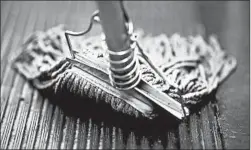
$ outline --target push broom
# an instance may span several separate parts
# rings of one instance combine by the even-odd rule
[[[151,36],[143,36],[142,32],[138,31],[134,31],[132,22],[126,12],[121,1],[98,1],[97,4],[99,11],[94,12],[91,18],[89,27],[83,32],[74,32],[66,30],[61,26],[53,28],[45,32],[34,33],[23,46],[24,50],[14,61],[13,66],[30,81],[37,89],[54,91],[55,94],[65,91],[81,97],[87,97],[92,101],[109,104],[113,110],[137,117],[146,117],[151,119],[158,115],[156,108],[159,107],[179,119],[181,119],[189,115],[189,109],[190,105],[195,105],[201,101],[201,97],[209,94],[233,71],[236,66],[236,60],[232,57],[226,54],[220,47],[218,42],[214,36],[209,37],[209,44],[205,42],[201,36],[191,36],[186,38],[176,34],[169,38],[163,34],[155,37]],[[91,31],[94,24],[101,24],[103,31],[100,36],[86,37],[86,34]],[[151,57],[151,53],[158,53],[156,49],[163,49],[162,54],[154,61]],[[77,40],[70,37],[75,37],[83,37]],[[158,59],[160,63],[156,63]]]

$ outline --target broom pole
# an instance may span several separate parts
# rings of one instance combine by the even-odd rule
[[[122,5],[122,1],[96,1],[100,14],[100,18],[102,27],[105,34],[107,46],[111,51],[118,52],[122,50],[128,49],[130,45],[130,43],[128,39],[128,35],[125,23],[126,19],[125,21],[124,13],[121,6]],[[110,59],[115,60],[122,60],[124,56],[117,57],[110,55]],[[120,66],[112,66],[115,67],[122,67]]]

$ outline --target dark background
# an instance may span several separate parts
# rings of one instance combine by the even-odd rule
[[[80,121],[75,118],[65,116],[61,110],[51,104],[34,89],[28,85],[26,81],[10,69],[9,59],[14,56],[20,45],[29,34],[37,30],[46,30],[58,24],[67,24],[71,30],[78,31],[85,29],[88,25],[90,16],[96,8],[94,1],[59,2],[27,1],[20,2],[12,1],[1,1],[1,140],[1,148],[22,148],[29,147],[42,148],[47,145],[47,147],[71,147],[75,145],[80,148],[98,148],[100,141],[103,142],[103,148],[121,147],[138,148],[146,147],[161,148],[195,148],[197,143],[187,144],[186,139],[182,139],[182,135],[178,135],[174,145],[166,144],[162,141],[173,139],[168,134],[167,139],[160,138],[155,133],[154,138],[144,138],[144,132],[142,136],[135,136],[138,132],[125,131],[121,128],[111,125],[106,126],[106,122],[96,123],[91,119],[84,121]],[[217,35],[222,46],[228,53],[236,57],[238,62],[238,67],[234,74],[223,83],[218,90],[216,96],[219,116],[216,118],[221,130],[220,134],[223,138],[222,144],[224,148],[248,148],[250,136],[250,93],[250,73],[249,18],[249,1],[210,1],[200,2],[188,1],[184,2],[180,1],[147,1],[143,2],[139,1],[127,1],[125,6],[136,27],[143,28],[146,33],[158,34],[165,33],[169,36],[176,32],[185,35],[200,33],[206,36],[213,33]],[[207,135],[206,131],[204,135],[206,145],[204,148],[217,148],[217,145],[207,145]],[[72,135],[77,135],[74,130],[79,131],[79,140],[74,143]],[[121,135],[121,131],[123,133],[129,132],[128,138]],[[178,132],[174,131],[175,135],[181,133],[181,128]],[[101,141],[102,131],[105,137]],[[198,148],[203,148],[200,142]],[[24,99],[19,98],[24,94]],[[115,145],[113,139],[116,139]],[[80,126],[78,130],[77,124]],[[181,142],[184,140],[185,144]]]

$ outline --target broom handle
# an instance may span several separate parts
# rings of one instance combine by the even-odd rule
[[[97,3],[100,13],[100,18],[103,30],[105,34],[107,46],[111,51],[118,52],[125,49],[129,48],[130,44],[129,40],[128,39],[128,35],[125,23],[125,20],[124,13],[121,6],[122,5],[122,1],[97,1]],[[112,56],[110,54],[110,58],[114,60],[121,60],[124,58],[111,58],[115,56]]]

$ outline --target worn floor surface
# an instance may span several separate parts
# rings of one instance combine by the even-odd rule
[[[142,28],[147,32],[155,34],[164,33],[170,35],[175,32],[179,32],[185,35],[201,32],[200,23],[206,23],[206,34],[214,32],[218,35],[223,46],[228,52],[236,57],[238,62],[238,69],[217,91],[216,98],[212,96],[207,98],[211,102],[206,102],[202,107],[202,109],[193,114],[187,121],[180,123],[173,120],[158,119],[153,122],[133,120],[110,112],[104,113],[97,113],[102,110],[93,108],[92,111],[81,110],[81,106],[74,106],[74,104],[65,104],[61,107],[57,104],[51,103],[51,99],[44,97],[35,89],[30,86],[27,81],[10,68],[10,63],[11,57],[18,53],[21,44],[29,34],[37,30],[46,30],[51,27],[62,23],[68,25],[70,29],[77,31],[82,30],[87,27],[91,13],[95,10],[95,3],[85,1],[65,2],[55,1],[57,2],[29,1],[18,2],[10,1],[1,1],[1,149],[34,148],[55,148],[96,148],[104,149],[119,148],[151,148],[155,149],[164,148],[170,149],[177,148],[193,149],[238,148],[249,148],[249,108],[250,104],[249,85],[250,80],[249,65],[250,58],[248,12],[249,6],[249,2],[219,2],[216,6],[211,2],[203,2],[199,3],[201,14],[205,16],[201,19],[200,15],[194,11],[195,3],[190,1],[184,2],[163,2],[165,1],[153,2],[149,1],[145,2],[126,2],[126,7],[136,26]],[[221,28],[217,23],[222,20]],[[67,101],[74,101],[70,99]]]

